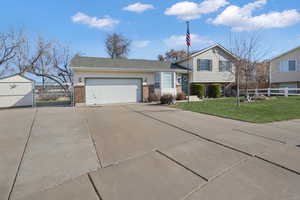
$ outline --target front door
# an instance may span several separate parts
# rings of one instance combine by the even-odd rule
[[[183,77],[181,77],[182,91],[185,92],[183,93],[187,95],[188,93],[188,81],[187,74],[182,74],[181,76]]]

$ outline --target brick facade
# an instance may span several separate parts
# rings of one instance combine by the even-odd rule
[[[143,102],[148,102],[149,100],[150,95],[153,94],[154,94],[154,85],[143,85],[143,91],[142,96]]]
[[[143,102],[147,102],[148,100],[150,91],[149,90],[149,86],[147,85],[143,85],[143,93],[142,91],[143,98]]]
[[[182,86],[181,85],[177,85],[176,88],[176,90],[177,94],[182,93]]]
[[[78,103],[85,103],[85,86],[75,86],[74,89],[74,96],[75,104]]]

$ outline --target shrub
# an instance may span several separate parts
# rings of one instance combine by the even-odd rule
[[[221,85],[219,84],[211,84],[213,85],[209,85],[208,88],[208,96],[212,98],[220,98],[221,96]]]
[[[160,96],[158,94],[154,93],[150,93],[149,98],[148,96],[148,101],[151,102],[160,101]]]
[[[196,95],[200,98],[203,98],[205,95],[205,86],[202,84],[192,84],[191,87],[191,93],[192,95]]]
[[[176,100],[185,100],[186,99],[186,95],[185,94],[181,92],[182,93],[178,93],[176,97]]]
[[[174,103],[174,96],[170,94],[166,94],[162,96],[161,96],[160,100],[161,104],[166,104],[170,105],[170,104]]]

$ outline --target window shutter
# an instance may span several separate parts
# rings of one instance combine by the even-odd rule
[[[197,71],[200,71],[200,66],[201,60],[199,59],[197,59]]]

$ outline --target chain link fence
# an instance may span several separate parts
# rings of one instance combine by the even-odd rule
[[[61,85],[53,83],[37,83],[36,82],[34,91],[35,103],[36,106],[73,106],[74,104],[74,90],[73,88],[70,84],[66,84],[62,87]]]

